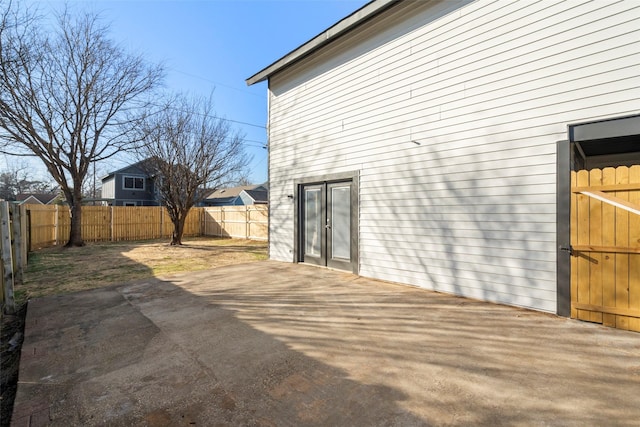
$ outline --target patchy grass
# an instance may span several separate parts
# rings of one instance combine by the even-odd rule
[[[165,241],[148,241],[91,243],[79,248],[69,248],[57,247],[44,249],[30,254],[27,268],[24,274],[24,284],[15,289],[16,301],[23,302],[30,298],[96,288],[156,276],[165,276],[177,273],[207,269],[221,266],[267,259],[267,246],[265,242],[236,239],[194,238],[183,240],[184,246],[171,246]]]

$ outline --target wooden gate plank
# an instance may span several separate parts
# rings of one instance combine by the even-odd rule
[[[640,254],[633,254],[629,256],[629,306],[631,310],[640,311]],[[640,215],[631,215],[629,223],[629,245],[640,248]],[[629,183],[640,183],[640,165],[636,165],[631,167],[629,171]],[[629,329],[640,332],[640,317],[629,318]],[[629,191],[629,201],[640,206],[640,191]]]
[[[583,310],[589,310],[595,312],[610,313],[616,315],[626,316],[635,320],[635,318],[640,318],[640,310],[636,310],[628,308],[611,307],[598,305],[593,305],[581,303],[572,303],[577,308]]]
[[[607,306],[615,306],[615,259],[618,254],[606,253],[602,253],[602,305]],[[606,203],[602,205],[602,245],[606,247],[611,247],[615,246],[615,207]],[[602,170],[602,182],[603,186],[609,186],[615,184],[616,173],[614,168],[609,167]],[[616,321],[616,315],[609,313],[604,313],[602,317],[602,323],[607,326],[615,327]]]
[[[577,244],[582,245],[589,245],[589,222],[590,204],[589,197],[582,194],[577,194],[577,214],[578,216],[576,224],[577,228]],[[590,303],[589,290],[590,262],[588,257],[578,257],[577,262],[578,281],[577,282],[577,297],[576,301],[582,303]],[[585,170],[577,171],[577,186],[585,186],[589,185],[589,172]],[[591,321],[591,312],[584,310],[577,310],[577,319]]]
[[[616,279],[616,284],[615,288],[616,300],[615,307],[620,308],[629,308],[629,295],[628,291],[629,281],[629,254],[616,254],[616,269],[615,273]],[[622,209],[616,209],[616,246],[620,246],[629,247],[629,212]],[[627,167],[618,167],[616,170],[616,184],[629,184],[629,172]],[[628,317],[618,315],[616,318],[616,327],[622,329],[629,329]],[[615,196],[624,200],[628,200],[628,191],[620,191],[615,193]]]
[[[640,247],[632,248],[634,247],[609,246],[582,245],[581,245],[573,245],[573,249],[578,252],[591,252],[614,253],[640,254]]]
[[[606,193],[597,191],[583,191],[580,193],[601,201],[607,203],[611,204],[617,207],[628,211],[637,215],[640,215],[640,205],[633,203],[623,199],[608,195]]]
[[[593,253],[590,255],[589,272],[589,304],[593,305],[602,306],[603,304],[602,253]],[[603,203],[599,200],[589,197],[589,245],[602,245],[603,222],[602,224],[602,207]],[[599,169],[593,169],[589,171],[589,185],[602,185],[602,171]],[[590,312],[590,322],[603,323],[603,318],[601,312]]]
[[[636,190],[640,190],[640,183],[636,183],[632,184],[616,184],[597,186],[590,186],[579,187],[572,184],[571,189],[572,192],[595,191],[606,192],[627,191]]]

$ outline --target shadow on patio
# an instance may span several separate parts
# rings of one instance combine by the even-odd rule
[[[270,262],[260,262],[132,283],[111,288],[37,300],[30,303],[19,390],[14,421],[35,420],[56,425],[358,425],[442,425],[451,424],[498,425],[530,424],[577,425],[633,425],[640,417],[637,395],[640,384],[640,341],[637,334],[564,319],[545,314],[464,299],[307,266]]]

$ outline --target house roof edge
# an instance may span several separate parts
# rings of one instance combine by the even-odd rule
[[[402,0],[373,0],[313,38],[298,47],[252,76],[246,79],[246,84],[249,86],[267,79],[272,75],[305,57],[359,26],[370,19],[381,13]]]

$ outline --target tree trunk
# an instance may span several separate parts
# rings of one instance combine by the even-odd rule
[[[172,235],[172,239],[170,245],[182,245],[182,238],[184,231],[184,226],[186,218],[186,214],[181,213],[176,221],[173,221],[174,226],[174,230]]]
[[[74,195],[74,200],[70,201],[70,212],[71,216],[70,231],[69,240],[65,246],[68,247],[75,247],[84,246],[84,242],[82,236],[82,231],[81,222],[82,218],[81,199],[81,195]]]

